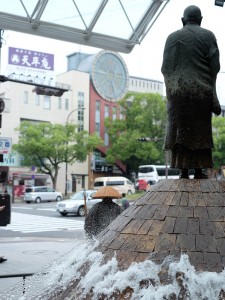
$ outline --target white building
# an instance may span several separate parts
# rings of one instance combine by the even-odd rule
[[[157,93],[161,95],[163,95],[163,82],[155,80],[144,78],[132,76],[130,76],[129,79],[129,88],[128,88],[130,92],[145,93]]]
[[[1,137],[10,137],[12,140],[12,144],[18,143],[18,132],[15,131],[23,120],[32,121],[42,121],[54,123],[65,124],[67,121],[75,124],[79,124],[85,130],[89,131],[89,74],[76,71],[70,71],[57,76],[57,81],[64,83],[65,82],[71,86],[71,90],[65,93],[60,97],[38,95],[32,91],[35,86],[10,82],[8,81],[0,84],[0,97],[3,98],[6,105],[2,115],[2,120]],[[72,191],[73,176],[76,176],[76,189],[79,190],[88,187],[88,169],[89,165],[88,160],[84,163],[76,163],[72,166],[68,165],[68,192]],[[10,166],[10,173],[24,171],[30,172],[29,168],[24,169],[20,167],[20,158],[16,153],[11,153],[11,155],[4,155],[4,162],[0,164]],[[57,187],[63,194],[65,190],[65,165],[62,164],[58,178]],[[83,121],[78,120],[78,111],[74,111],[68,118],[69,113],[77,108],[78,108],[78,101],[80,101],[81,106],[85,108]]]
[[[89,72],[83,72],[76,70],[70,70],[62,74],[56,76],[56,81],[70,86],[70,90],[64,93],[61,97],[37,95],[33,90],[34,86],[25,84],[21,84],[9,81],[0,83],[0,97],[4,99],[6,106],[2,114],[2,121],[1,136],[12,138],[12,144],[18,143],[18,132],[15,131],[19,126],[22,121],[42,121],[61,124],[72,123],[78,125],[82,129],[90,131],[90,119],[91,112],[90,103],[91,99],[90,92],[90,82],[91,80]],[[81,163],[77,162],[72,165],[68,164],[67,180],[67,193],[89,187],[89,181],[88,174],[90,174],[90,160],[88,157],[85,163]],[[132,92],[156,93],[163,94],[163,83],[159,81],[143,78],[131,76],[129,79],[129,86],[128,90]],[[4,155],[4,162],[0,164],[3,166],[9,166],[11,174],[18,171],[30,172],[32,165],[27,168],[22,168],[20,162],[20,156],[14,152],[9,155]],[[57,189],[63,193],[65,192],[66,168],[65,164],[62,164],[59,172],[57,184]],[[77,109],[80,107],[85,107],[83,118],[81,118]]]

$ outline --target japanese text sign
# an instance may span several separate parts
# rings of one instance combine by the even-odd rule
[[[20,66],[28,68],[41,69],[43,70],[54,71],[54,55],[52,54],[29,50],[19,48],[9,47],[8,64],[16,66]]]

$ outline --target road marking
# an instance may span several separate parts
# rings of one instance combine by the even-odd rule
[[[55,231],[66,230],[64,231],[80,230],[84,229],[84,221],[78,220],[72,220],[67,218],[65,219],[61,218],[61,219],[51,217],[31,215],[27,214],[19,213],[12,212],[11,217],[11,224],[10,224],[5,227],[1,227],[0,230],[8,230],[25,233],[44,232],[51,231]]]
[[[13,207],[13,210],[17,210],[15,209],[22,210],[36,210],[40,211],[38,210],[43,211],[41,210],[48,211],[56,211],[56,209],[54,208],[42,208],[28,207]]]

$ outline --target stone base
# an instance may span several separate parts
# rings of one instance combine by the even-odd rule
[[[101,245],[98,250],[102,251],[107,257],[112,257],[116,251],[117,258],[121,269],[127,268],[132,262],[139,262],[144,260],[149,257],[156,262],[161,263],[167,255],[173,255],[179,257],[181,253],[187,253],[191,263],[198,271],[214,271],[219,272],[223,270],[225,262],[225,181],[211,180],[207,179],[199,180],[178,179],[180,180],[163,180],[157,183],[128,209],[123,212],[116,220],[99,235],[101,239]]]
[[[156,184],[115,220],[97,237],[100,239],[100,246],[95,250],[103,252],[105,261],[110,259],[116,255],[120,270],[125,270],[134,262],[141,262],[149,258],[160,265],[168,255],[172,255],[179,259],[183,252],[188,254],[190,262],[197,271],[222,272],[225,262],[225,181],[211,180],[206,179],[198,180],[178,179],[180,180],[162,180]],[[67,290],[58,295],[58,299],[84,299],[75,293],[78,282],[73,282]],[[112,298],[102,295],[101,299],[130,299],[132,296],[132,287],[125,287],[124,291],[115,293]],[[179,299],[185,299],[186,291],[182,281],[185,274],[180,273],[176,275],[178,284],[180,288],[180,294]],[[159,275],[161,283],[168,281],[166,268]],[[144,288],[149,284],[154,284],[150,279],[146,279],[139,284]],[[85,265],[81,269],[84,276],[90,267]],[[225,292],[221,290],[219,299],[225,299]],[[85,299],[92,299],[92,292]]]

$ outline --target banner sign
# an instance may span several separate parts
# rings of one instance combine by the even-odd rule
[[[30,50],[20,48],[8,47],[8,59],[7,76],[13,73],[33,76],[46,77],[51,78],[49,77],[54,77],[54,54],[50,54],[48,53]]]
[[[20,165],[20,159],[18,154],[14,155],[13,155],[9,153],[10,154],[3,154],[3,162],[0,162],[0,166],[4,166],[19,167]]]
[[[9,47],[8,63],[14,65],[21,66],[29,68],[42,69],[52,71],[54,71],[54,55],[52,54],[44,53],[36,51],[29,50],[18,48]]]

